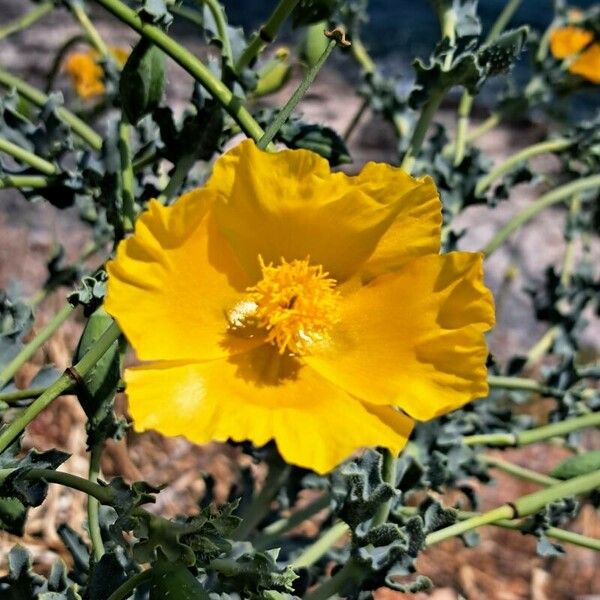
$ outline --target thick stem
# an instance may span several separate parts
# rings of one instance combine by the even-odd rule
[[[279,543],[281,536],[319,512],[329,507],[331,499],[328,495],[323,495],[304,507],[293,512],[289,517],[281,519],[264,528],[260,536],[254,543],[254,547],[259,550],[262,550],[273,547]]]
[[[270,43],[274,41],[281,26],[297,5],[300,0],[281,0],[267,21],[254,35],[252,39],[239,58],[234,67],[234,71],[238,73],[251,63],[262,50]]]
[[[123,22],[151,41],[160,48],[199,82],[225,109],[247,135],[258,141],[264,133],[262,129],[238,98],[193,54],[174,40],[159,28],[143,21],[136,12],[119,0],[95,0],[102,6]]]
[[[560,397],[564,396],[564,391],[543,385],[532,379],[516,377],[496,376],[488,376],[488,383],[491,388],[531,392],[549,396]]]
[[[152,569],[147,569],[136,574],[123,583],[122,585],[109,596],[108,600],[125,600],[131,596],[134,591],[138,586],[151,578],[152,574]]]
[[[461,99],[459,103],[456,138],[454,146],[454,165],[457,166],[463,161],[466,147],[466,141],[468,130],[470,113],[473,105],[474,98],[466,89],[462,95]]]
[[[72,47],[82,42],[89,43],[87,37],[79,34],[70,38],[63,43],[57,51],[55,55],[46,80],[45,93],[49,94],[53,87],[56,76],[58,75],[61,69],[65,55]]]
[[[590,427],[600,427],[600,412],[593,412],[588,414],[563,421],[524,431],[513,433],[496,433],[465,436],[462,441],[467,445],[508,446],[519,447],[547,440],[556,437],[560,437],[579,430]]]
[[[387,448],[383,452],[383,458],[382,473],[383,481],[389,484],[394,490],[396,486],[396,468],[397,466],[396,459]],[[394,498],[393,497],[389,500],[381,504],[371,522],[370,528],[374,528],[387,522],[391,508],[391,505]]]
[[[523,162],[533,157],[543,154],[562,151],[569,147],[573,144],[572,140],[564,138],[549,140],[532,145],[514,154],[502,163],[493,168],[486,176],[479,180],[475,189],[475,195],[480,196],[490,187],[492,183],[506,174]]]
[[[362,69],[364,74],[374,73],[376,70],[376,65],[367,50],[362,41],[357,35],[352,38],[351,52],[355,60],[358,62]]]
[[[40,330],[38,334],[23,347],[20,351],[0,372],[0,389],[8,383],[16,373],[33,355],[55,332],[67,319],[71,315],[75,309],[72,305],[67,304]]]
[[[334,48],[337,44],[336,39],[331,39],[325,50],[313,66],[307,70],[300,84],[287,102],[277,114],[273,121],[269,125],[257,144],[260,149],[266,149],[272,141],[281,127],[285,123],[312,83]]]
[[[68,473],[49,469],[32,469],[23,474],[23,477],[28,480],[42,480],[48,483],[55,483],[84,493],[97,499],[100,503],[110,505],[114,500],[114,494],[111,488],[92,482],[85,478]],[[0,469],[0,481],[13,472],[16,469]]]
[[[47,0],[42,2],[24,15],[7,24],[0,29],[0,40],[12,34],[22,30],[32,25],[38,20],[53,10],[54,6],[53,0]]]
[[[102,138],[81,119],[63,107],[58,107],[56,111],[61,120],[67,124],[73,131],[77,135],[92,148],[99,151],[102,147]],[[18,94],[30,102],[40,107],[46,104],[48,100],[48,96],[24,81],[1,69],[0,70],[0,85],[10,88],[14,88]]]
[[[557,326],[553,326],[534,344],[526,354],[527,358],[524,367],[528,367],[535,363],[547,353],[552,346],[556,337],[559,333],[559,329]]]
[[[100,560],[105,552],[101,532],[99,518],[99,500],[92,495],[88,495],[87,502],[88,527],[92,548],[92,554],[96,562]],[[100,472],[100,462],[103,443],[97,443],[91,448],[88,478],[92,483],[97,483]]]
[[[569,214],[566,232],[566,238],[567,238],[565,251],[561,273],[560,283],[564,288],[568,287],[571,281],[573,271],[575,263],[575,237],[569,228],[569,224],[575,224],[582,204],[580,195],[575,195],[572,200],[570,205]]]
[[[23,400],[34,399],[38,397],[46,391],[47,387],[39,387],[37,388],[30,388],[22,390],[17,390],[1,393],[0,394],[0,402],[6,403],[8,404],[18,402]]]
[[[563,542],[594,550],[600,550],[600,540],[555,527],[549,527],[545,532],[547,536]],[[523,523],[519,521],[513,520],[502,519],[489,524],[491,525],[507,529],[519,531],[523,531]],[[458,519],[463,520],[469,519],[476,516],[481,513],[476,513],[464,511],[458,511],[457,515]],[[408,517],[418,514],[416,507],[403,507],[401,510],[402,514]]]
[[[195,0],[201,4],[205,4],[209,8],[216,25],[218,37],[222,45],[222,53],[229,65],[233,65],[233,54],[227,28],[227,19],[223,8],[217,0]]]
[[[6,139],[0,138],[0,152],[3,152],[11,156],[17,160],[30,166],[42,173],[49,176],[58,174],[58,168],[52,163],[21,147]]]
[[[319,538],[299,555],[290,565],[294,569],[298,569],[304,567],[308,567],[317,561],[337,542],[345,535],[349,532],[349,527],[344,521],[338,521],[328,530],[321,534]]]
[[[81,25],[85,32],[87,38],[96,51],[106,60],[112,60],[109,50],[98,31],[89,18],[82,3],[74,2],[69,4],[70,9]]]
[[[418,154],[425,138],[427,130],[443,99],[446,92],[445,88],[433,89],[430,97],[424,106],[416,125],[410,142],[401,164],[401,168],[410,174],[415,162],[415,158]]]
[[[464,157],[466,147],[470,113],[473,105],[474,97],[466,90],[464,90],[459,104],[457,126],[457,132],[454,147],[454,166],[459,165],[462,161]],[[521,4],[522,0],[509,0],[492,26],[484,41],[484,44],[490,44],[501,34],[514,14]]]
[[[358,110],[356,111],[343,134],[343,138],[345,142],[348,142],[360,121],[363,116],[368,108],[370,103],[368,99],[364,99],[361,104]]]
[[[494,251],[498,249],[510,235],[538,213],[547,207],[565,200],[580,192],[596,188],[600,188],[600,175],[594,175],[582,179],[576,180],[561,186],[545,194],[518,213],[497,233],[483,249],[482,252],[487,256],[491,255]]]
[[[0,178],[0,189],[15,188],[23,188],[36,189],[48,187],[51,183],[51,179],[45,176],[29,175],[2,175]]]
[[[247,511],[243,515],[243,520],[233,534],[233,539],[240,540],[246,540],[252,532],[269,511],[274,498],[289,475],[290,467],[278,456],[269,464],[269,471],[265,482],[260,492],[253,500]]]
[[[119,149],[121,168],[120,174],[123,211],[122,219],[123,225],[125,231],[132,231],[135,220],[135,203],[134,199],[135,193],[135,181],[131,157],[130,142],[129,138],[130,134],[130,128],[128,123],[122,119],[119,125]]]
[[[0,431],[0,453],[4,451],[22,432],[29,423],[34,419],[58,397],[73,385],[73,377],[68,371],[75,371],[80,379],[94,367],[96,363],[119,337],[120,331],[117,324],[113,322],[80,361],[68,370],[51,385],[47,388],[45,392],[40,396],[9,424]]]
[[[511,475],[517,478],[544,486],[555,485],[561,481],[554,478],[501,459],[494,456],[482,455],[477,458],[481,463],[494,468]]]
[[[304,596],[305,600],[326,600],[333,597],[337,592],[341,590],[351,582],[359,583],[363,577],[363,571],[359,565],[354,561],[350,559],[341,570],[312,592]]]

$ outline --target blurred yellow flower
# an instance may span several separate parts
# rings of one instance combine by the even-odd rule
[[[98,63],[99,55],[95,49],[90,49],[82,52],[76,52],[69,54],[64,64],[64,70],[71,78],[73,86],[76,92],[81,98],[86,99],[95,97],[104,93],[105,89],[103,81],[104,72],[102,68]],[[110,52],[116,63],[121,67],[125,64],[129,54],[128,50],[117,47],[111,47]]]
[[[482,279],[482,255],[463,251],[440,255],[441,204],[432,178],[414,179],[398,168],[369,162],[357,177],[330,172],[327,161],[305,150],[286,150],[271,154],[258,150],[252,141],[245,141],[218,159],[207,185],[184,195],[168,208],[154,201],[139,219],[133,235],[119,245],[116,258],[108,264],[107,311],[114,316],[143,363],[125,371],[131,413],[136,430],[156,429],[166,435],[182,435],[194,442],[249,440],[259,447],[273,439],[286,462],[326,473],[361,447],[384,446],[396,455],[408,441],[414,419],[428,420],[487,394],[485,333],[494,323],[493,300]]]
[[[594,41],[594,32],[575,26],[567,26],[553,30],[550,37],[550,48],[553,56],[558,59],[568,59],[568,70],[572,73],[588,80],[596,84],[600,83],[600,43]]]

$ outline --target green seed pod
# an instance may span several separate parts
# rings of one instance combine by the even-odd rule
[[[165,54],[158,48],[143,37],[134,48],[122,70],[119,85],[123,112],[130,123],[135,125],[140,119],[158,106],[162,97],[165,85]]]
[[[329,39],[323,34],[327,27],[327,21],[320,21],[307,27],[305,36],[301,46],[301,56],[308,68],[314,66],[327,48],[329,44]]]
[[[586,452],[567,459],[561,462],[550,474],[553,477],[563,480],[587,474],[600,469],[600,450]]]
[[[179,562],[172,563],[165,560],[160,560],[153,566],[151,579],[149,600],[209,600],[209,596],[200,583],[183,563]]]
[[[288,48],[283,47],[278,49],[273,58],[258,71],[258,82],[253,94],[257,97],[263,96],[277,91],[283,87],[289,78],[291,67],[289,60],[290,52]]]

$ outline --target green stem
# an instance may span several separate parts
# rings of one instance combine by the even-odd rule
[[[169,181],[157,199],[160,203],[165,204],[175,196],[185,181],[188,174],[194,165],[197,159],[193,153],[181,155],[179,160],[175,164],[169,175]]]
[[[483,44],[488,44],[494,41],[504,30],[512,17],[519,7],[523,0],[509,0],[492,26]]]
[[[545,532],[547,536],[562,542],[570,543],[578,546],[594,550],[600,550],[600,540],[555,527],[549,527]],[[519,521],[503,519],[492,523],[491,525],[507,529],[519,531],[523,531],[523,523]],[[463,520],[469,519],[479,515],[479,513],[464,511],[458,511],[457,514],[458,519]],[[404,516],[409,517],[418,514],[417,508],[413,507],[402,507],[401,512]]]
[[[339,591],[354,581],[357,586],[363,578],[363,569],[351,558],[334,576],[326,580],[316,589],[305,596],[305,600],[326,600],[333,597]]]
[[[174,14],[180,16],[185,19],[202,29],[204,28],[204,20],[202,14],[197,10],[188,8],[184,6],[173,5],[168,8]]]
[[[99,151],[102,147],[102,138],[81,119],[63,107],[59,107],[56,111],[61,120],[71,127],[74,133],[94,149]],[[1,69],[0,70],[0,85],[10,88],[14,88],[21,96],[30,102],[40,107],[45,105],[48,100],[48,96],[24,81]]]
[[[527,358],[524,367],[530,366],[544,356],[550,349],[559,331],[558,326],[553,326],[534,344],[526,354]]]
[[[199,82],[224,108],[247,135],[258,141],[264,133],[260,126],[231,90],[226,86],[193,54],[174,40],[159,28],[143,21],[136,12],[119,0],[97,0],[95,1],[123,22],[151,41],[160,48]]]
[[[474,98],[466,89],[462,94],[458,109],[457,129],[454,147],[454,165],[457,166],[463,161],[466,147],[466,140],[469,124],[469,120]]]
[[[271,503],[289,475],[290,467],[278,456],[269,464],[269,471],[265,482],[260,492],[253,500],[247,511],[243,515],[243,519],[239,526],[233,533],[233,539],[238,540],[246,540],[271,508]]]
[[[0,431],[0,453],[4,451],[22,432],[29,423],[34,419],[59,396],[72,386],[73,382],[72,375],[67,371],[52,384],[30,405],[7,426]],[[117,324],[113,322],[92,347],[71,370],[76,372],[80,378],[89,372],[115,341],[119,338],[120,332]]]
[[[55,55],[50,69],[48,73],[45,90],[45,93],[50,93],[54,85],[54,81],[60,70],[63,63],[64,57],[69,50],[74,46],[82,42],[88,43],[87,37],[78,34],[70,38],[63,43],[57,51]]]
[[[352,38],[351,52],[355,60],[358,62],[362,69],[364,74],[374,73],[376,70],[376,65],[367,50],[362,41],[357,35]]]
[[[48,483],[53,483],[65,486],[92,496],[97,499],[100,503],[110,505],[114,500],[114,493],[111,488],[92,482],[85,478],[73,475],[69,473],[48,469],[32,469],[23,474],[23,477],[28,480],[42,480]],[[12,473],[16,469],[0,469],[0,481],[4,481],[5,477]]]
[[[53,10],[54,6],[54,2],[51,0],[47,0],[42,2],[24,15],[15,19],[15,20],[0,28],[0,40],[32,25],[38,20]]]
[[[6,139],[0,138],[0,152],[3,152],[11,156],[17,160],[30,166],[44,174],[49,176],[58,174],[58,168],[52,163],[21,147]]]
[[[216,25],[218,37],[222,45],[222,53],[229,65],[233,65],[233,54],[231,44],[228,33],[227,25],[227,21],[223,7],[217,0],[195,0],[198,2],[204,4],[209,8]]]
[[[0,372],[0,389],[8,383],[16,373],[33,355],[55,332],[67,319],[75,309],[72,305],[66,304],[39,332],[36,336],[25,345],[20,351]]]
[[[130,142],[129,138],[130,134],[129,124],[123,119],[119,122],[119,150],[121,170],[120,172],[123,212],[122,216],[124,231],[132,231],[135,220],[135,181],[131,157]]]
[[[497,469],[513,476],[517,478],[544,486],[554,485],[561,482],[559,480],[554,478],[501,459],[499,458],[486,455],[478,456],[479,461],[486,465]]]
[[[297,569],[310,566],[320,559],[340,538],[349,532],[349,527],[344,521],[339,521],[326,531],[312,544],[301,553],[290,565],[293,569]]]
[[[493,388],[521,391],[527,391],[549,396],[562,397],[564,392],[555,388],[545,386],[532,379],[515,377],[497,376],[488,376],[488,384]]]
[[[427,101],[422,110],[419,119],[416,124],[408,147],[401,164],[401,168],[410,174],[414,164],[416,155],[419,153],[430,124],[440,105],[446,93],[446,88],[437,88],[432,90],[431,96]]]
[[[503,505],[492,510],[470,518],[430,534],[426,537],[426,545],[432,545],[454,536],[461,535],[483,525],[491,524],[502,520],[528,516],[537,512],[552,502],[563,498],[587,493],[594,490],[600,486],[600,470],[574,478],[521,497],[510,504]]]
[[[470,143],[477,139],[498,125],[501,121],[501,117],[498,113],[493,113],[483,121],[480,125],[475,128],[468,134],[466,139],[467,143]]]
[[[82,3],[77,2],[73,2],[68,4],[72,12],[83,28],[90,43],[104,59],[111,60],[110,52],[108,48],[94,25],[89,18]]]
[[[123,583],[123,584],[108,597],[108,600],[124,600],[130,597],[138,586],[151,578],[152,574],[152,569],[147,569],[136,574]]]
[[[456,166],[460,164],[464,158],[466,145],[469,120],[474,98],[467,90],[464,90],[459,103],[456,138],[454,146],[454,165]],[[521,4],[522,0],[509,0],[492,26],[484,41],[484,44],[490,44],[501,34],[514,14]]]
[[[569,210],[569,216],[565,235],[567,239],[560,280],[561,285],[564,288],[568,287],[571,281],[573,271],[575,263],[575,237],[570,229],[570,224],[576,225],[578,215],[581,209],[581,195],[575,195],[571,202]]]
[[[27,188],[36,189],[48,187],[51,181],[48,177],[33,175],[2,175],[0,178],[0,189],[13,188]]]
[[[234,67],[234,72],[239,73],[252,62],[263,49],[276,38],[278,32],[284,22],[297,5],[300,0],[280,0],[280,1],[267,21],[253,36],[250,42],[238,59]]]
[[[519,447],[547,440],[556,437],[560,437],[581,429],[600,426],[600,412],[594,412],[563,421],[524,431],[513,433],[500,433],[482,434],[467,436],[463,437],[463,443],[467,445],[508,446]]]
[[[254,547],[259,550],[263,550],[269,548],[278,543],[281,536],[319,512],[329,507],[331,499],[328,495],[323,495],[318,498],[304,507],[293,512],[289,517],[281,519],[264,528],[260,536],[254,543]]]
[[[47,387],[38,387],[36,388],[31,388],[0,393],[0,402],[6,403],[8,404],[25,400],[32,399],[36,398],[46,391]]]
[[[307,70],[300,84],[287,102],[269,125],[257,144],[260,149],[266,149],[272,141],[279,130],[289,117],[293,110],[300,101],[314,80],[334,48],[337,44],[336,39],[331,39],[326,48],[319,58],[311,68]]]
[[[562,529],[554,527],[550,527],[545,531],[546,535],[560,541],[573,544],[582,547],[597,551],[600,551],[600,540]]]
[[[387,448],[383,452],[382,476],[384,482],[388,483],[394,490],[396,486],[396,471],[397,463],[395,458]],[[387,522],[391,508],[393,497],[389,500],[381,504],[372,520],[370,527],[372,529]]]
[[[596,188],[600,188],[600,175],[595,175],[570,182],[559,187],[545,194],[511,218],[509,222],[498,232],[494,236],[482,250],[485,255],[488,256],[498,249],[510,235],[538,213],[547,207],[567,199],[580,192]]]
[[[368,98],[365,98],[361,103],[359,108],[354,115],[343,134],[343,138],[345,142],[348,142],[358,124],[368,108],[370,103]],[[355,42],[353,42],[352,47],[353,47]]]
[[[97,562],[101,559],[105,552],[101,532],[99,518],[99,501],[93,495],[88,495],[87,502],[88,527],[92,548],[92,554],[95,561]],[[88,478],[92,483],[97,483],[100,472],[100,462],[103,443],[98,443],[91,447]]]
[[[475,195],[480,196],[490,187],[492,183],[506,174],[511,171],[521,163],[533,157],[543,154],[562,151],[571,146],[574,141],[564,138],[556,138],[558,139],[548,140],[532,145],[512,155],[502,163],[496,166],[484,177],[479,180],[475,189]]]

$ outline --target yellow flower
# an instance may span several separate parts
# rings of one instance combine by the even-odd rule
[[[182,196],[171,208],[154,201],[139,219],[133,235],[119,245],[115,259],[108,264],[107,311],[114,316],[144,364],[126,370],[125,377],[131,412],[136,430],[156,429],[166,435],[182,435],[194,442],[250,440],[259,447],[273,439],[286,462],[325,473],[361,447],[384,446],[396,455],[406,443],[415,419],[428,420],[487,394],[485,332],[494,322],[493,300],[482,280],[482,255],[463,251],[440,255],[441,204],[432,178],[414,179],[398,168],[369,162],[357,177],[330,172],[327,161],[305,150],[286,150],[271,154],[258,150],[252,141],[245,141],[218,159],[207,185]]]
[[[594,41],[594,32],[575,26],[567,26],[552,31],[550,39],[550,48],[553,56],[558,59],[569,59],[568,68],[570,72],[596,84],[600,84],[600,43]]]
[[[65,72],[71,77],[73,86],[76,92],[81,98],[86,99],[95,97],[104,93],[105,87],[103,82],[104,72],[98,61],[99,57],[97,50],[91,49],[84,52],[76,52],[69,54],[65,62],[64,67]],[[127,50],[117,47],[111,47],[110,52],[118,65],[122,67],[125,63],[129,54]]]

